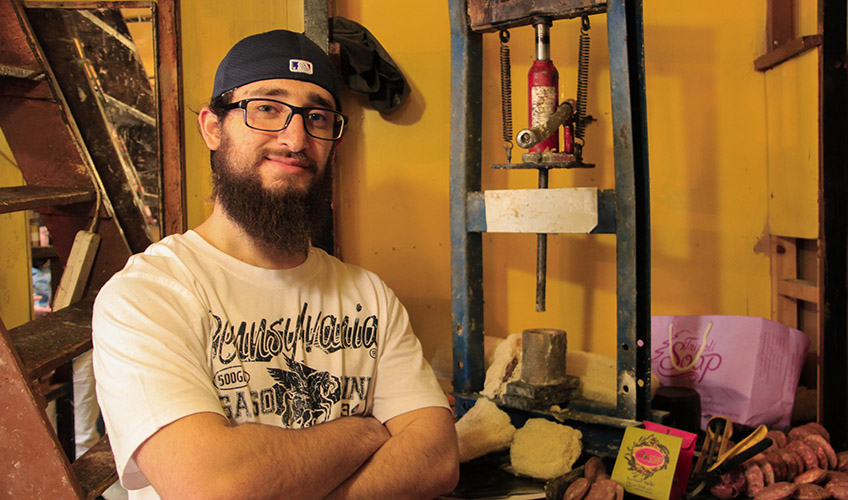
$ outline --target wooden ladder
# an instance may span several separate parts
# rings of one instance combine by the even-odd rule
[[[25,11],[16,0],[0,0],[0,121],[0,125],[27,185],[14,187],[0,187],[0,214],[31,209],[40,213],[51,234],[55,250],[67,270],[79,270],[72,251],[76,234],[96,225],[101,248],[89,264],[91,270],[78,276],[82,299],[21,326],[8,329],[0,318],[0,433],[0,498],[94,499],[118,479],[107,436],[74,461],[72,359],[91,349],[91,311],[96,292],[126,261],[129,256],[146,246],[144,219],[138,216],[138,203],[130,203],[130,209],[122,214],[113,204],[106,184],[115,181],[102,178],[97,163],[104,147],[91,154],[91,128],[81,130]],[[47,401],[53,399],[65,401],[65,411],[58,409],[56,432],[46,414]],[[54,22],[42,15],[39,23],[49,25]],[[49,377],[51,384],[41,382]]]

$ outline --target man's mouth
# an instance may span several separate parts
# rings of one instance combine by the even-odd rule
[[[288,173],[300,173],[308,170],[312,170],[312,163],[303,155],[269,154],[263,157],[268,163],[281,170]]]

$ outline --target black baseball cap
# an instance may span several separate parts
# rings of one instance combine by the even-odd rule
[[[249,83],[271,79],[291,79],[313,83],[327,90],[335,98],[336,110],[341,111],[341,103],[339,97],[339,82],[335,68],[327,54],[304,34],[280,29],[249,36],[236,43],[229,51],[219,65],[216,72],[212,97],[213,99],[228,91]]]

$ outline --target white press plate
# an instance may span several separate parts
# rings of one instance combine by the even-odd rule
[[[521,189],[484,191],[486,226],[486,232],[515,233],[589,233],[598,225],[598,188],[557,188],[555,189]]]

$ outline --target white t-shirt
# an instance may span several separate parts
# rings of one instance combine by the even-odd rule
[[[123,486],[131,490],[131,498],[158,498],[132,457],[139,445],[162,427],[182,417],[201,412],[216,412],[240,423],[253,422],[292,428],[306,427],[349,415],[371,415],[383,422],[408,411],[431,406],[449,406],[409,324],[407,312],[387,285],[371,272],[345,263],[313,247],[303,265],[287,270],[271,270],[252,266],[216,249],[193,230],[181,235],[169,236],[135,257],[101,289],[95,304],[93,319],[94,366],[98,397]]]

